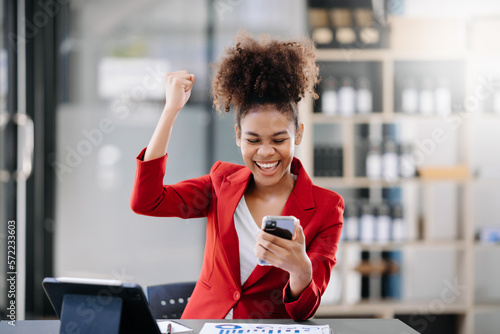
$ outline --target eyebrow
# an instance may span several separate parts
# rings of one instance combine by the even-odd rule
[[[257,137],[260,137],[260,135],[256,133],[250,131],[246,131],[245,134]],[[283,134],[287,134],[287,131],[286,130],[282,130],[282,131],[277,132],[272,135],[273,136],[278,136]]]

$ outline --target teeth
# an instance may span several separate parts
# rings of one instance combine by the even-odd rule
[[[271,168],[277,166],[277,165],[279,162],[279,161],[275,163],[260,163],[256,162],[257,165],[262,168]]]

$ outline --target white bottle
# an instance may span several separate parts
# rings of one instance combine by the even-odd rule
[[[373,110],[372,93],[371,88],[371,84],[368,78],[362,76],[358,81],[357,87],[356,98],[356,102],[357,112],[360,114],[367,114],[372,112]]]
[[[345,227],[343,235],[344,235],[344,240],[349,241],[359,241],[359,217],[358,208],[356,204],[350,204],[346,205],[344,218],[344,225]]]
[[[338,110],[338,104],[337,83],[334,77],[329,77],[324,80],[323,85],[323,90],[321,96],[321,110],[323,114],[329,115],[333,115],[337,114]]]
[[[442,116],[447,116],[451,113],[452,109],[452,101],[451,92],[450,88],[449,81],[446,77],[439,77],[436,81],[436,87],[434,92],[435,104],[435,110],[437,115]]]
[[[402,242],[406,240],[407,238],[406,224],[405,223],[403,213],[403,207],[400,205],[394,205],[392,211],[392,240],[395,242]]]
[[[390,215],[390,207],[386,204],[383,203],[377,206],[378,211],[377,218],[376,226],[377,230],[377,234],[376,238],[377,242],[382,244],[387,243],[391,240],[391,231],[392,219]]]
[[[375,241],[376,229],[376,221],[371,204],[365,204],[362,208],[362,213],[360,219],[360,241],[366,243],[370,243]]]
[[[355,112],[356,95],[352,79],[349,77],[343,77],[342,80],[342,84],[338,92],[339,109],[339,113],[343,116],[352,116]]]
[[[393,182],[397,180],[399,176],[399,157],[397,151],[397,146],[395,142],[391,139],[387,139],[384,144],[384,152],[382,158],[382,174],[385,181]]]
[[[367,155],[366,162],[366,175],[369,179],[374,180],[379,180],[382,176],[382,158],[380,146],[377,142],[373,142]]]
[[[401,95],[402,101],[402,112],[409,114],[416,114],[418,110],[418,94],[416,82],[414,78],[409,77],[404,80],[403,86],[402,97]]]
[[[422,115],[430,115],[434,114],[434,107],[435,109],[434,101],[433,82],[430,77],[426,77],[422,79],[422,82],[419,97],[419,110]]]

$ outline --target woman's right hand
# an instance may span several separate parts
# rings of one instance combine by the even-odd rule
[[[143,160],[147,161],[161,157],[165,155],[168,147],[169,140],[173,125],[178,113],[184,106],[187,102],[191,94],[192,88],[195,81],[195,76],[184,70],[165,74],[166,101],[164,109],[149,143],[146,151]]]
[[[187,102],[191,94],[192,90],[195,80],[194,74],[190,74],[185,70],[174,72],[165,74],[165,81],[166,95],[165,110],[177,114],[184,106]]]

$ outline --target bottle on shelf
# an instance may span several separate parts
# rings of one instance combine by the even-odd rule
[[[322,84],[321,105],[321,110],[323,114],[330,115],[336,115],[338,112],[338,86],[337,82],[335,78],[331,76],[324,79]]]
[[[373,110],[372,96],[371,85],[370,80],[366,77],[360,77],[357,82],[356,102],[357,112],[360,114],[367,114],[372,112]]]
[[[325,47],[332,44],[334,39],[334,35],[332,30],[329,25],[328,12],[327,8],[320,8],[310,7],[308,10],[308,18],[311,31],[311,37],[318,47]]]
[[[337,146],[334,146],[333,156],[334,166],[334,171],[333,176],[336,177],[341,177],[344,175],[343,172],[343,147],[339,145],[335,145]]]
[[[344,240],[349,241],[359,241],[359,210],[357,204],[353,203],[350,203],[346,205],[344,216]]]
[[[354,10],[354,16],[356,23],[358,35],[358,44],[361,46],[370,46],[379,45],[381,38],[381,32],[379,26],[375,24],[374,14],[372,9],[359,7]]]
[[[392,219],[391,216],[390,207],[385,203],[380,203],[377,207],[376,230],[377,228],[376,241],[379,243],[388,243],[391,239],[392,230],[391,232]]]
[[[385,299],[402,299],[402,273],[401,269],[403,257],[401,250],[392,250],[390,251],[383,251],[381,255],[383,260],[385,264],[385,269],[382,275],[382,290],[381,297]]]
[[[321,145],[318,144],[314,146],[314,176],[317,177],[322,177],[327,176],[328,171],[327,160],[327,154],[328,146],[323,144]]]
[[[360,237],[360,241],[366,243],[370,243],[375,241],[376,229],[376,218],[374,214],[372,205],[366,202],[362,207],[361,211],[360,224],[360,232],[359,230]]]
[[[399,158],[397,150],[397,144],[391,139],[386,139],[384,142],[384,151],[382,157],[382,175],[384,180],[389,182],[393,182],[397,180],[399,176]]]
[[[372,269],[369,275],[369,286],[370,284],[369,293],[369,299],[375,301],[379,301],[382,297],[382,273],[385,271],[386,265],[384,262],[380,251],[370,251],[370,255],[369,259],[371,268]]]
[[[352,11],[348,8],[332,8],[329,12],[330,16],[330,20],[333,26],[335,33],[335,40],[338,45],[348,47],[352,46],[356,41],[356,34],[353,25]]]
[[[419,95],[419,110],[422,115],[430,115],[434,114],[435,103],[434,102],[434,98],[433,79],[430,77],[424,77],[421,81],[421,87]]]
[[[374,180],[379,180],[382,176],[382,159],[381,146],[378,141],[372,141],[370,144],[370,149],[367,155],[366,160],[366,175],[369,179]]]
[[[343,176],[343,151],[342,147],[334,144],[318,144],[314,146],[314,177],[339,177]]]
[[[402,109],[402,113],[412,114],[416,114],[418,111],[418,96],[417,83],[415,78],[411,77],[407,77],[403,82],[403,87],[401,99]]]
[[[451,113],[452,109],[452,98],[451,94],[450,85],[448,78],[441,76],[436,79],[436,85],[434,93],[435,103],[435,110],[437,115],[442,116],[447,116]]]
[[[360,295],[361,299],[377,301],[381,299],[391,298],[392,299],[402,299],[401,287],[402,277],[401,269],[402,265],[402,254],[400,250],[383,251],[377,250],[364,250],[360,252],[361,261],[358,266],[353,269],[360,275]]]
[[[406,178],[415,177],[416,173],[415,159],[413,153],[413,147],[410,143],[401,145],[400,158],[399,160],[400,164],[399,168],[401,177]]]
[[[372,294],[370,290],[372,286],[370,283],[370,278],[372,270],[372,265],[370,261],[370,252],[365,250],[361,252],[361,261],[362,259],[360,266],[356,269],[358,269],[361,275],[361,299],[369,299]]]
[[[392,206],[392,240],[395,242],[402,242],[407,240],[407,233],[406,224],[404,218],[403,206],[400,204],[396,204]]]
[[[356,93],[353,85],[353,81],[351,77],[346,76],[341,79],[341,86],[338,92],[338,102],[339,100],[338,106],[340,115],[345,116],[351,116],[355,113]]]

